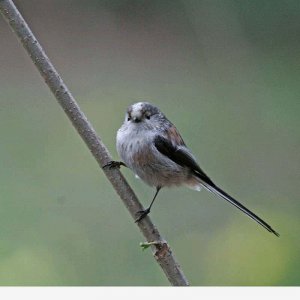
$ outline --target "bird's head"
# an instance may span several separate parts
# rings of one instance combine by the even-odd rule
[[[155,106],[147,102],[140,102],[133,104],[128,107],[125,118],[125,122],[127,122],[137,124],[143,124],[154,125],[162,115],[162,114],[159,109]]]

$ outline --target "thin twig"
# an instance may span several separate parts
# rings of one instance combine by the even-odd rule
[[[107,149],[83,113],[65,84],[64,83],[25,21],[11,0],[0,0],[0,11],[12,29],[16,34],[47,84],[50,89],[77,131],[88,147],[101,168],[112,160],[111,156]],[[153,224],[148,216],[137,224],[147,241],[151,246],[154,256],[172,285],[181,286],[187,286],[188,282],[173,254],[167,242],[163,239],[158,230]],[[136,219],[136,212],[142,210],[143,208],[133,191],[117,168],[104,168],[103,170],[133,218]]]

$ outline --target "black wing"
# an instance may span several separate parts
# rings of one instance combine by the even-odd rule
[[[236,207],[262,226],[270,232],[271,232],[277,236],[280,236],[274,229],[259,217],[244,206],[213,183],[211,179],[206,175],[189,152],[183,148],[174,146],[172,143],[162,136],[157,136],[154,140],[154,144],[158,151],[179,165],[185,167],[189,168],[194,175],[200,179],[204,187],[210,191],[224,199]]]
[[[156,147],[158,151],[179,165],[183,167],[187,167],[188,168],[198,177],[204,182],[212,186],[216,186],[215,185],[212,181],[203,171],[199,166],[191,154],[190,154],[181,147],[177,147],[172,144],[172,143],[162,136],[158,135],[154,140],[155,147]]]

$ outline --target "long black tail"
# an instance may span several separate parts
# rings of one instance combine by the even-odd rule
[[[208,190],[213,193],[219,196],[227,201],[239,209],[251,218],[265,228],[265,229],[279,237],[279,233],[278,233],[269,225],[259,217],[244,206],[221,189],[215,185],[211,185],[202,181],[203,186]]]

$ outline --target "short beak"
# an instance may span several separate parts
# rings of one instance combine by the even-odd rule
[[[135,123],[138,123],[142,120],[140,118],[136,117],[134,117],[133,120]]]

